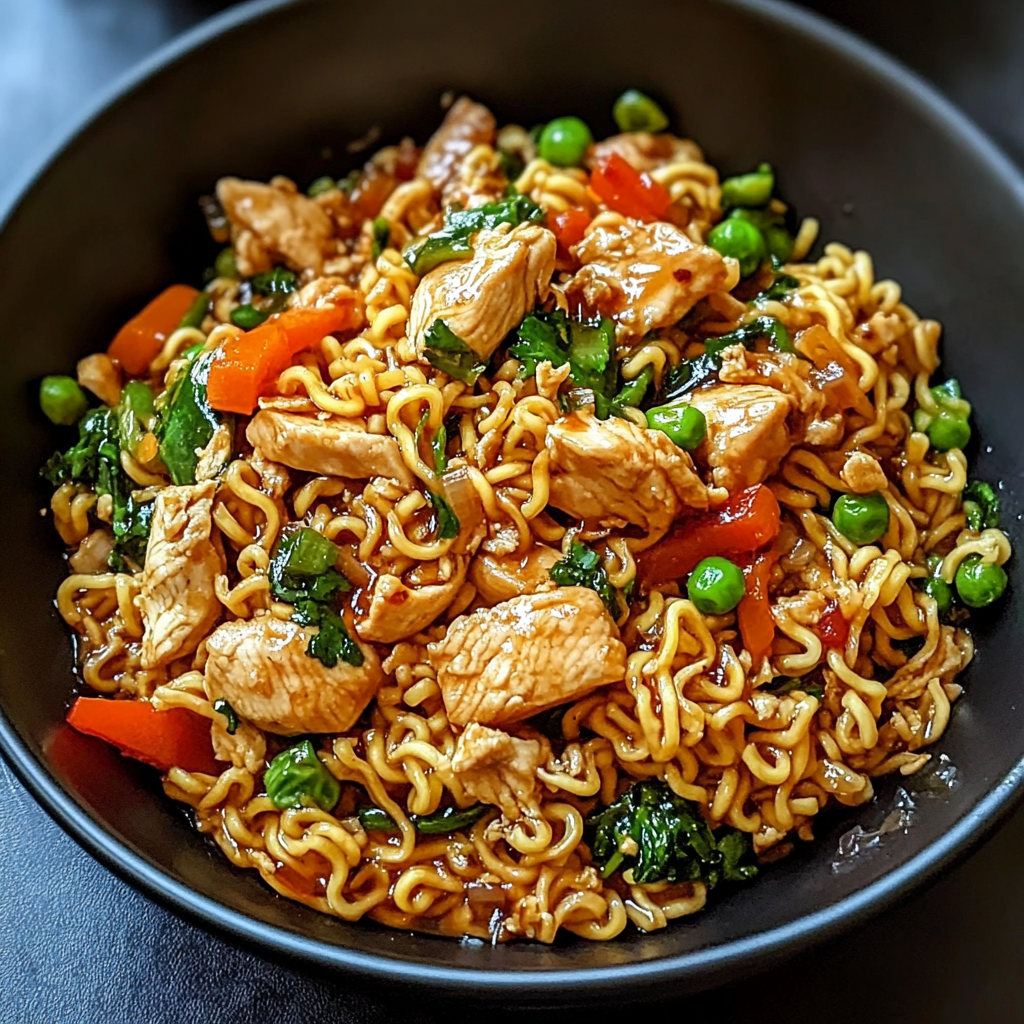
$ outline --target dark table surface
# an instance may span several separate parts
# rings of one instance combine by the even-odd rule
[[[306,974],[245,951],[175,917],[110,874],[57,828],[0,760],[0,1024],[220,1024],[437,1021],[473,1015],[463,1008],[421,999],[413,1004],[390,1002],[385,994],[355,992],[346,980]],[[1001,1022],[1024,1020],[1024,987],[1019,976],[1024,959],[1024,817],[1022,810],[972,859],[931,888],[859,930],[745,982],[671,1007],[692,1021],[743,1022],[765,1015],[795,1021]],[[0,0],[0,194],[32,163],[39,151],[119,73],[189,26],[229,5],[208,0]],[[935,83],[995,138],[1018,163],[1024,164],[1024,4],[1009,0],[814,0],[804,5],[828,14],[896,55]]]

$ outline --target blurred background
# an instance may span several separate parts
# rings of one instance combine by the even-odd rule
[[[349,982],[301,972],[242,950],[180,920],[127,886],[94,861],[53,824],[0,760],[0,1024],[220,1024],[446,1022],[476,1016],[470,1007],[404,1000],[400,994],[353,990]],[[874,1019],[983,1024],[1024,1020],[1024,991],[1019,978],[1024,955],[1024,812],[1019,812],[981,851],[937,885],[850,935],[733,987],[665,1006],[695,1022],[748,1022],[754,1012],[797,1022],[825,1019],[834,1024]],[[8,192],[55,140],[124,71],[184,30],[233,4],[206,0],[0,0],[0,196]],[[851,28],[908,64],[944,92],[1024,167],[1024,4],[1014,0],[816,0],[801,4]],[[563,1011],[558,1020],[577,1019]]]

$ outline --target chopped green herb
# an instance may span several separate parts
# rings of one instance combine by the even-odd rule
[[[212,298],[208,292],[201,291],[196,296],[189,308],[180,322],[179,328],[200,328],[212,305]]]
[[[349,584],[345,577],[333,567],[338,557],[338,547],[308,526],[285,530],[274,551],[268,570],[271,593],[277,599],[293,605],[292,620],[302,625],[316,625],[320,629],[310,637],[306,652],[329,668],[334,667],[340,658],[353,666],[362,665],[364,658],[363,652],[350,635],[335,607],[337,595],[349,589]]]
[[[617,592],[610,582],[606,571],[597,552],[582,542],[573,539],[570,549],[569,555],[553,565],[550,570],[550,578],[560,586],[582,586],[593,590],[599,595],[613,619],[617,619],[621,611],[620,602]]]
[[[437,535],[439,540],[453,539],[458,536],[460,529],[460,521],[448,503],[442,495],[432,490],[427,490],[427,497],[434,508],[437,520]]]
[[[750,857],[749,838],[734,829],[724,828],[713,834],[694,805],[675,794],[665,782],[657,779],[647,779],[636,783],[611,805],[587,820],[587,836],[594,861],[605,879],[616,871],[631,870],[634,883],[703,881],[710,889],[720,881],[745,881],[757,875],[757,865],[743,862]]]
[[[770,201],[774,187],[774,176],[770,164],[761,163],[755,171],[723,180],[721,184],[721,203],[723,207],[752,207],[757,208],[766,206]]]
[[[226,730],[229,735],[234,735],[237,730],[239,722],[237,714],[229,702],[223,699],[219,699],[213,702],[214,710],[225,717],[226,721]]]
[[[296,289],[298,279],[296,273],[283,266],[277,266],[270,270],[256,275],[249,279],[250,287],[255,294],[263,296],[276,296],[289,294]]]
[[[761,316],[727,334],[705,339],[705,353],[692,359],[684,359],[667,371],[663,380],[662,401],[667,404],[685,395],[716,376],[721,367],[721,352],[735,343],[752,350],[757,340],[766,339],[772,349],[791,353],[795,351],[789,332],[783,323],[774,317]]]
[[[653,381],[654,373],[653,366],[648,363],[637,377],[625,383],[612,400],[612,412],[620,416],[625,408],[639,408],[645,397]]]
[[[799,280],[794,276],[781,272],[777,272],[771,285],[760,293],[751,302],[755,305],[768,301],[781,301],[792,291],[800,286]]]
[[[509,346],[509,353],[522,363],[521,377],[532,376],[539,362],[550,361],[554,368],[569,363],[571,381],[577,388],[592,391],[596,417],[606,419],[611,412],[618,376],[618,368],[614,359],[615,333],[614,324],[608,317],[586,321],[571,319],[560,310],[550,312],[537,311],[525,317],[517,330],[518,341]]]
[[[341,794],[340,784],[319,758],[311,742],[305,740],[277,754],[263,776],[267,795],[276,808],[280,809],[308,807],[330,812],[337,804]]]
[[[270,310],[265,311],[258,309],[250,303],[246,303],[236,306],[230,313],[230,319],[233,325],[245,330],[250,330],[259,326],[267,320],[270,315]]]
[[[376,217],[372,223],[372,256],[375,262],[384,250],[388,246],[390,238],[390,225],[387,219],[383,217]]]
[[[434,322],[425,334],[426,347],[425,352],[427,359],[433,367],[466,384],[473,384],[487,367],[460,337],[454,334],[445,321],[439,319]]]

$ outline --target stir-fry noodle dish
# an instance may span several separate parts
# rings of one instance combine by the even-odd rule
[[[705,908],[814,836],[818,814],[871,801],[879,776],[919,772],[948,724],[972,650],[971,615],[1004,594],[1010,543],[999,527],[998,489],[970,474],[971,405],[955,381],[938,373],[940,325],[908,308],[895,281],[876,279],[871,255],[832,242],[814,250],[818,225],[785,205],[768,163],[724,180],[651,98],[631,89],[612,108],[620,133],[596,142],[584,121],[568,115],[532,129],[499,125],[483,104],[458,97],[423,148],[407,137],[340,179],[250,181],[224,176],[199,204],[215,243],[202,287],[171,283],[69,375],[41,381],[41,411],[70,434],[42,471],[70,568],[55,603],[76,637],[82,689],[69,705],[68,724],[157,769],[165,791],[237,868],[255,870],[279,895],[340,918],[485,940],[612,939],[631,927],[648,931]]]

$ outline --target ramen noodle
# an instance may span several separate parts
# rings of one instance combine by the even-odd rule
[[[47,465],[53,521],[70,555],[56,605],[78,637],[83,692],[68,722],[159,768],[164,788],[237,867],[255,870],[277,893],[328,914],[452,936],[551,941],[562,931],[593,940],[663,927],[812,837],[819,813],[870,802],[880,775],[917,773],[946,729],[972,649],[969,613],[1001,596],[1010,549],[993,487],[969,476],[970,406],[954,381],[936,382],[940,327],[905,305],[897,282],[876,279],[871,255],[831,242],[812,260],[817,222],[793,218],[767,165],[723,181],[695,143],[666,133],[667,120],[651,99],[630,91],[614,107],[622,133],[595,144],[584,122],[562,117],[535,131],[498,126],[485,106],[459,98],[422,150],[409,139],[381,150],[347,179],[319,178],[305,193],[284,176],[265,184],[225,177],[201,204],[220,252],[203,289],[172,285],[69,377],[46,378],[40,402],[53,421],[78,426],[79,440]]]

